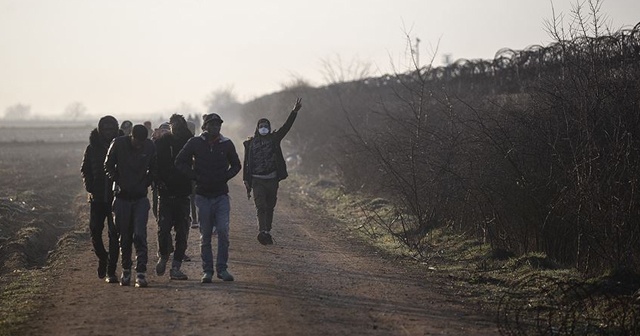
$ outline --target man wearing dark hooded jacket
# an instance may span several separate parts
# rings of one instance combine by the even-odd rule
[[[114,220],[120,234],[120,242],[121,262],[123,270],[119,285],[126,286],[130,285],[132,261],[132,244],[136,250],[136,287],[147,287],[146,271],[148,259],[147,238],[147,224],[150,207],[150,203],[147,196],[148,188],[154,178],[156,154],[155,147],[152,141],[147,138],[148,132],[145,126],[139,124],[134,126],[130,136],[122,136],[115,138],[109,147],[104,165],[108,177],[114,181],[115,197],[113,204]]]
[[[117,283],[116,270],[119,252],[118,233],[115,227],[111,210],[111,203],[113,199],[111,184],[104,171],[104,163],[108,147],[113,139],[118,135],[118,121],[112,116],[103,116],[98,123],[98,127],[91,131],[88,145],[85,150],[81,167],[81,172],[85,188],[89,194],[90,212],[90,226],[91,239],[94,251],[99,260],[97,272],[100,279],[107,277],[106,281],[110,283]],[[106,218],[109,238],[108,253],[105,248],[102,237]]]
[[[252,189],[256,208],[259,229],[258,240],[262,245],[273,244],[271,233],[274,210],[276,205],[279,182],[288,176],[287,170],[281,147],[281,142],[292,126],[301,107],[301,98],[298,98],[289,116],[284,124],[280,129],[272,131],[270,121],[265,118],[259,120],[253,137],[243,142],[244,150],[243,180],[247,191],[248,198],[250,198]]]
[[[169,257],[173,251],[173,259],[169,275],[172,280],[187,280],[188,276],[180,270],[187,246],[188,233],[190,222],[190,197],[192,190],[192,183],[190,178],[176,169],[174,162],[179,152],[193,135],[189,129],[183,115],[174,114],[169,118],[170,132],[159,136],[155,141],[157,156],[157,174],[155,183],[159,196],[158,219],[158,247],[160,258],[156,266],[156,275],[164,275]],[[175,232],[175,252],[173,248],[171,230],[173,228]]]
[[[176,158],[175,163],[178,169],[195,181],[195,202],[198,210],[199,226],[201,237],[201,253],[203,273],[201,283],[211,283],[214,270],[213,252],[211,244],[213,229],[216,228],[218,244],[215,268],[218,278],[224,281],[233,281],[234,277],[228,272],[229,244],[229,225],[230,209],[229,190],[227,182],[241,171],[241,164],[234,145],[230,139],[223,136],[220,132],[223,121],[218,114],[212,113],[204,115],[202,128],[204,132],[199,136],[191,138],[182,149]]]

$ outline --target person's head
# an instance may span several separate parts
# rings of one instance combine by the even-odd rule
[[[107,142],[111,142],[118,134],[118,121],[112,116],[108,115],[101,118],[98,123],[98,132],[103,139]]]
[[[143,147],[144,143],[147,138],[148,132],[147,128],[144,125],[138,124],[134,126],[133,125],[132,131],[130,136],[131,138],[131,142],[134,148],[139,149]]]
[[[269,134],[271,131],[271,125],[269,120],[265,118],[260,118],[257,124],[256,131],[257,136],[258,135],[264,135],[262,136]]]
[[[221,126],[223,122],[223,121],[219,115],[215,113],[209,113],[211,114],[207,114],[203,115],[203,122],[202,129],[207,132],[213,136],[217,136],[220,134]]]
[[[174,114],[170,116],[169,122],[171,129],[171,133],[174,134],[185,134],[186,132],[190,132],[187,126],[187,123],[185,119],[182,115],[178,114]]]
[[[131,121],[127,120],[125,120],[121,123],[120,128],[123,131],[124,135],[128,136],[131,135],[133,125]]]

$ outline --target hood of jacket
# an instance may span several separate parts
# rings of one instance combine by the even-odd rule
[[[273,132],[270,121],[266,118],[260,118],[256,124],[256,125],[254,133],[254,137],[256,137],[259,135],[260,135],[258,131],[259,125],[262,123],[267,123],[271,132]]]
[[[92,147],[100,148],[99,147],[105,148],[109,146],[109,143],[104,143],[102,138],[97,128],[94,128],[90,133],[89,142]]]

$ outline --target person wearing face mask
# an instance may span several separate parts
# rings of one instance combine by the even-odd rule
[[[90,213],[90,221],[89,225],[94,252],[98,258],[98,267],[97,272],[100,279],[107,277],[106,282],[111,283],[118,283],[115,275],[119,251],[119,236],[114,224],[111,209],[111,203],[113,199],[113,194],[111,190],[111,184],[104,171],[104,163],[107,151],[111,142],[118,134],[118,121],[112,116],[108,115],[101,118],[98,123],[98,127],[91,131],[88,145],[85,150],[81,167],[81,173],[86,191],[89,193]],[[105,247],[103,241],[104,221],[107,220],[108,238],[109,236],[108,253]]]
[[[286,164],[281,147],[281,142],[291,128],[302,105],[299,97],[284,124],[280,129],[272,130],[270,121],[264,117],[258,121],[254,136],[243,142],[244,148],[243,180],[247,191],[247,196],[250,200],[252,190],[257,213],[257,218],[259,231],[258,240],[263,245],[273,244],[271,233],[274,210],[276,205],[279,182],[288,176]]]
[[[211,283],[214,270],[213,254],[211,241],[214,228],[216,229],[218,242],[215,269],[218,278],[224,281],[233,281],[234,277],[228,272],[229,244],[229,228],[230,206],[228,181],[239,173],[241,164],[233,142],[220,133],[223,121],[218,114],[212,113],[203,115],[202,134],[188,140],[175,159],[175,165],[178,170],[195,182],[195,203],[198,210],[199,227],[201,238],[201,253],[203,273],[201,283]]]

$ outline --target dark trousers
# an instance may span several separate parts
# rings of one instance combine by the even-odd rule
[[[147,238],[147,224],[150,207],[150,203],[148,198],[144,197],[134,200],[128,200],[116,197],[113,206],[115,224],[120,234],[120,246],[122,269],[131,269],[132,265],[132,244],[136,248],[136,272],[141,273],[146,272],[148,259]]]
[[[173,266],[180,267],[182,261],[184,257],[187,246],[188,232],[189,228],[190,204],[190,199],[188,196],[182,197],[163,197],[161,196],[159,200],[158,216],[158,245],[159,253],[162,258],[167,258],[174,251],[173,262]],[[171,233],[172,227],[175,232],[175,250],[174,250]]]
[[[271,179],[265,179],[253,178],[252,183],[253,195],[255,204],[257,211],[258,226],[260,231],[270,231],[272,228],[272,224],[274,211],[277,201],[277,194],[279,186],[279,182],[277,178]]]
[[[119,254],[119,233],[115,226],[111,209],[111,204],[106,202],[90,202],[90,231],[93,248],[96,255],[100,260],[108,260],[108,266],[107,271],[108,275],[115,275]],[[105,219],[107,222],[107,227],[109,240],[108,245],[108,253],[106,250],[103,241],[103,233]]]

